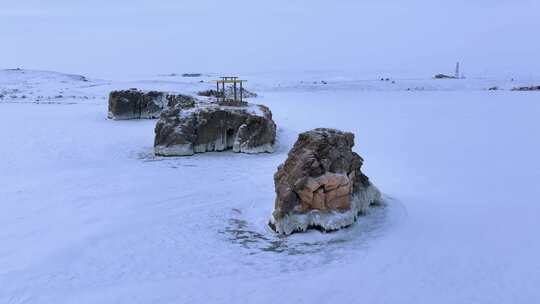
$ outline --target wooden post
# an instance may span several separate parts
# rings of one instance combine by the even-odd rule
[[[225,81],[223,81],[222,84],[223,97],[221,98],[223,98],[223,102],[225,102],[226,97],[225,90]]]
[[[242,80],[240,83],[240,101],[242,101],[243,97],[243,91]]]
[[[235,80],[234,85],[234,99],[236,102],[237,98],[237,84]]]

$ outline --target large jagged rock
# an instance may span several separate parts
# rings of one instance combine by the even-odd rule
[[[135,89],[128,90],[110,91],[109,98],[108,118],[117,120],[136,119],[149,119],[158,118],[160,114],[167,104],[167,94],[163,92],[153,91],[143,91]]]
[[[263,105],[244,104],[236,106],[224,105],[213,102],[198,102],[190,104],[180,103],[172,105],[161,113],[160,120],[156,123],[154,149],[156,155],[167,156],[183,156],[212,151],[222,151],[231,149],[235,152],[252,153],[273,152],[275,143],[276,127],[269,109]]]
[[[297,141],[289,153],[286,161],[278,167],[278,171],[274,174],[274,180],[276,193],[275,208],[270,220],[270,226],[277,232],[283,234],[289,234],[306,230],[312,228],[328,231],[336,230],[350,225],[355,222],[358,215],[365,213],[370,206],[381,202],[381,193],[360,170],[364,160],[357,154],[351,150],[354,144],[354,134],[333,129],[318,128],[300,134]]]

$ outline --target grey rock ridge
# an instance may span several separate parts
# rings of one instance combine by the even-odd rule
[[[185,156],[203,152],[231,150],[235,152],[254,153],[273,152],[276,135],[276,126],[273,120],[271,111],[265,106],[245,103],[231,104],[221,104],[209,101],[199,101],[191,103],[171,103],[169,107],[163,111],[155,128],[155,134],[154,151],[156,155],[167,156]]]
[[[288,234],[304,231],[311,228],[327,231],[336,230],[350,225],[355,222],[358,216],[366,212],[371,205],[382,203],[380,192],[361,171],[363,160],[358,154],[352,151],[354,144],[354,134],[333,129],[319,128],[300,134],[284,163],[279,166],[274,178],[276,196],[274,209],[269,224],[272,229],[281,234]]]
[[[166,107],[167,101],[167,94],[163,92],[153,91],[143,91],[135,89],[131,89],[127,90],[112,91],[109,95],[108,118],[117,120],[136,119],[149,119],[158,118],[162,110]]]

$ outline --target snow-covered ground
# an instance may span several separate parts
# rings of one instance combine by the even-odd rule
[[[218,75],[206,75],[201,78],[151,76],[147,80],[109,81],[51,72],[23,71],[0,71],[0,213],[0,303],[443,303],[540,303],[540,237],[539,204],[540,156],[540,92],[509,92],[511,86],[535,84],[534,80],[488,79],[442,80],[412,78],[381,81],[376,77],[301,74],[288,77],[276,74],[242,75],[250,80],[248,87],[261,95],[252,101],[270,106],[279,129],[277,152],[270,154],[209,153],[179,158],[154,157],[152,152],[154,120],[107,121],[107,93],[113,89],[132,87],[192,93],[213,86],[204,82]],[[366,160],[363,170],[385,194],[387,206],[374,209],[351,228],[334,233],[311,232],[284,237],[275,236],[266,226],[274,201],[273,174],[296,139],[297,133],[316,127],[333,127],[356,133],[356,151]],[[498,85],[501,91],[485,90]]]

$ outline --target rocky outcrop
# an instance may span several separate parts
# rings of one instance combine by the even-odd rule
[[[196,95],[207,97],[216,97],[223,98],[223,94],[222,91],[219,91],[211,89],[209,90],[199,91]],[[241,88],[237,88],[237,98],[241,97],[240,96],[240,91],[242,91],[242,97],[245,98],[254,98],[259,96],[254,92],[249,91],[244,88],[240,89]],[[225,98],[230,99],[234,98],[234,89],[231,87],[227,87],[225,90]]]
[[[361,171],[363,160],[358,154],[352,151],[355,136],[351,133],[332,129],[319,128],[300,134],[297,141],[289,153],[286,161],[278,167],[278,171],[274,174],[274,180],[276,193],[275,208],[270,220],[270,226],[277,232],[283,234],[289,234],[313,228],[328,231],[336,230],[350,225],[372,205],[381,202],[381,194],[378,190]]]
[[[538,86],[528,86],[516,87],[512,88],[512,91],[540,91],[540,85]]]
[[[196,102],[191,104],[181,103],[173,104],[163,111],[155,129],[155,135],[154,150],[156,155],[167,156],[183,156],[212,151],[222,151],[230,149],[235,152],[252,153],[273,152],[276,134],[276,127],[270,111],[267,107],[260,105],[247,104],[238,106],[224,105],[214,102]]]
[[[143,91],[135,89],[131,89],[127,90],[112,91],[109,96],[108,118],[117,120],[136,119],[146,119],[159,118],[161,111],[166,107],[167,101],[165,92],[151,91]]]

